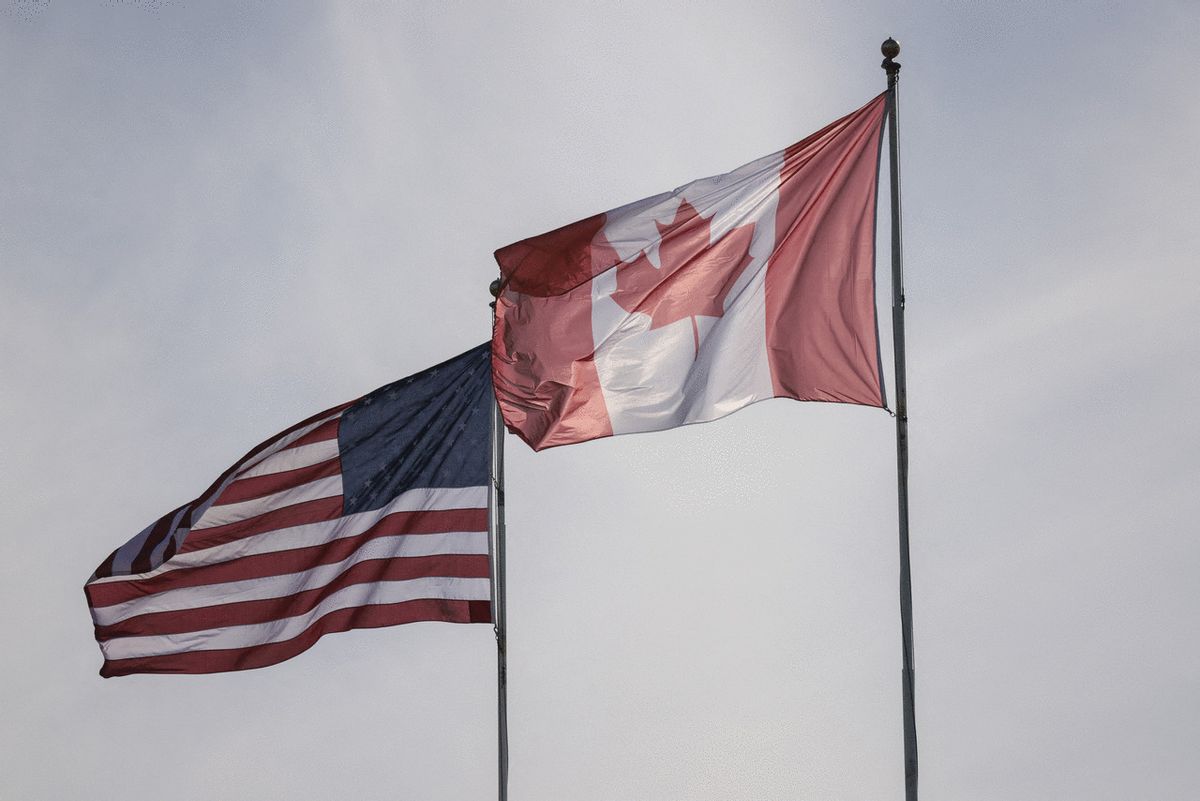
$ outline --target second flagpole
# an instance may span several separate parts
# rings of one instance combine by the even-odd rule
[[[497,649],[497,673],[498,801],[507,801],[508,789],[507,673],[506,654],[505,535],[504,444],[504,423],[498,402],[494,402],[492,428],[491,477],[489,487],[489,512],[492,583],[492,610]],[[496,300],[499,294],[501,283],[495,279],[489,288],[494,300],[490,303],[494,325]]]
[[[890,37],[880,47],[885,58],[880,66],[886,71],[888,89],[891,94],[888,103],[889,153],[891,202],[892,300],[893,340],[895,373],[898,510],[900,565],[900,599],[903,649],[902,680],[905,787],[905,801],[917,801],[918,773],[917,743],[915,719],[915,691],[911,572],[909,538],[908,459],[908,432],[903,274],[899,155],[897,123],[898,109],[898,79],[901,65],[893,59],[901,52],[898,43]]]

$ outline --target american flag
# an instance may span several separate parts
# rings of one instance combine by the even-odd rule
[[[281,662],[306,650],[326,633],[420,621],[491,622],[487,494],[492,396],[487,343],[448,361],[305,420],[254,448],[197,498],[160,518],[107,558],[84,585],[107,677],[135,673],[205,673],[256,668]]]

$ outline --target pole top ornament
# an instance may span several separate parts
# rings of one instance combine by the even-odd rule
[[[890,77],[897,74],[901,68],[901,64],[893,60],[900,52],[900,45],[892,38],[890,37],[881,44],[881,52],[885,57],[881,65]]]

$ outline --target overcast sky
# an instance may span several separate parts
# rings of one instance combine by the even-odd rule
[[[162,513],[195,496],[251,446],[304,417],[452,356],[487,339],[494,248],[776,151],[864,103],[884,87],[878,44],[890,34],[900,41],[917,677],[922,797],[928,801],[1167,801],[1197,797],[1200,735],[1200,427],[1197,332],[1200,171],[1195,55],[1200,9],[1194,2],[1113,3],[287,3],[11,2],[0,10],[0,406],[8,430],[0,459],[0,626],[0,797],[25,800],[493,799],[496,664],[490,627],[427,623],[329,636],[295,660],[262,670],[207,676],[140,676],[103,680],[81,584],[105,555]],[[880,410],[777,400],[709,424],[534,453],[508,437],[511,798],[515,801],[899,799],[903,785],[893,420]]]

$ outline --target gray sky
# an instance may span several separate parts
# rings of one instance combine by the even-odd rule
[[[890,33],[901,42],[918,715],[923,799],[1093,801],[1193,799],[1200,781],[1200,595],[1197,280],[1200,108],[1192,75],[1200,10],[1193,3],[1094,3],[218,4],[11,2],[0,13],[0,410],[9,427],[0,464],[4,649],[0,654],[0,796],[23,799],[486,799],[494,796],[494,654],[490,627],[423,624],[330,636],[290,663],[231,675],[102,679],[81,583],[107,553],[160,514],[195,495],[252,445],[303,417],[451,356],[486,339],[495,247],[768,154],[857,107],[884,87],[877,46]],[[902,794],[893,421],[880,410],[773,401],[706,425],[534,453],[508,438],[512,799],[894,799]]]

